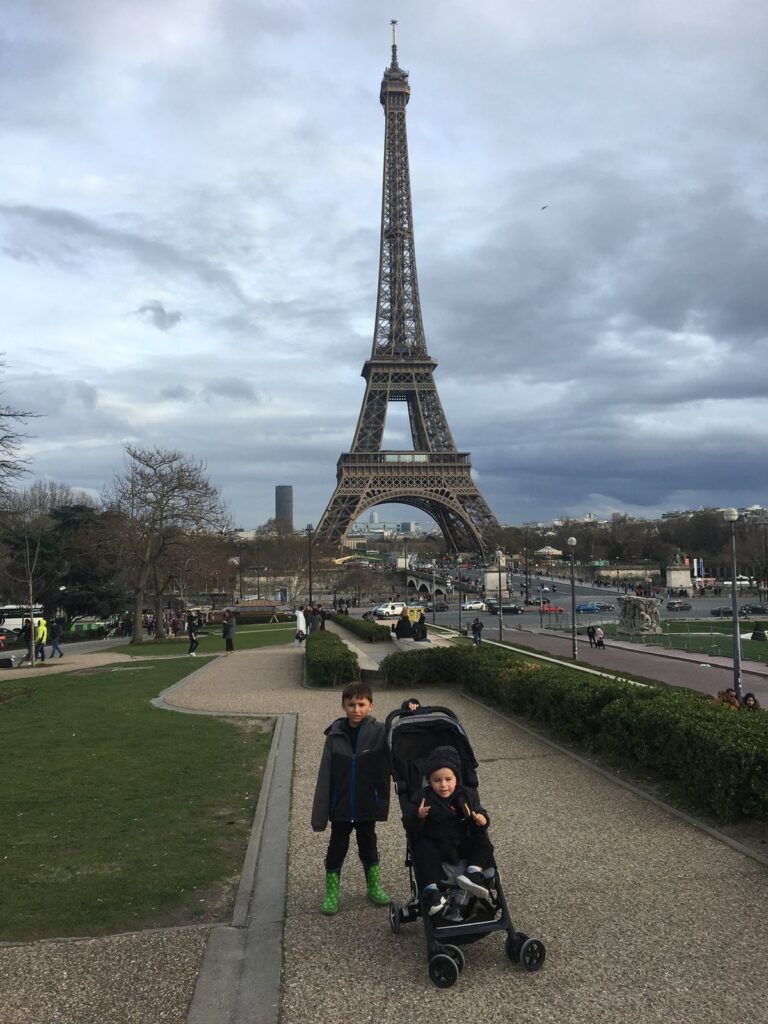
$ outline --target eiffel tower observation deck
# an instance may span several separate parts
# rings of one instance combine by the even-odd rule
[[[485,551],[489,545],[489,536],[500,525],[471,478],[470,454],[457,450],[432,376],[437,364],[428,354],[421,313],[416,266],[405,110],[410,96],[408,73],[399,67],[397,55],[396,25],[393,21],[392,58],[381,83],[380,100],[386,114],[379,275],[372,354],[363,367],[366,389],[350,453],[341,454],[337,464],[337,486],[317,529],[316,539],[341,544],[357,518],[372,506],[395,502],[422,509],[438,524],[450,551]],[[399,451],[382,449],[389,402],[407,402],[413,449]]]

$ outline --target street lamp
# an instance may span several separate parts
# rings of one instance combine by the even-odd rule
[[[731,536],[731,595],[733,642],[733,685],[737,698],[741,701],[742,694],[741,675],[741,640],[738,613],[738,603],[736,589],[737,568],[736,559],[736,548],[735,525],[739,518],[737,508],[728,508],[723,511],[723,519],[730,524]]]
[[[503,625],[502,602],[502,566],[503,552],[499,548],[496,553],[498,569],[498,606],[499,628],[499,641],[503,641]]]
[[[305,527],[308,538],[308,571],[309,579],[308,583],[309,595],[309,601],[310,607],[313,603],[313,586],[312,563],[312,533],[313,527],[311,523]]]
[[[256,574],[257,596],[257,600],[261,599],[260,598],[260,566],[259,562],[260,552],[260,546],[257,541],[255,545],[256,559]]]
[[[566,542],[570,550],[570,580],[572,609],[571,626],[572,657],[574,661],[578,660],[576,625],[576,621],[575,616],[576,612],[575,597],[575,578],[574,574],[575,552],[577,541],[575,537],[569,537]]]
[[[460,553],[457,557],[457,572],[458,594],[459,605],[458,608],[458,627],[460,636],[462,632],[462,597],[463,599],[462,590],[461,561]]]

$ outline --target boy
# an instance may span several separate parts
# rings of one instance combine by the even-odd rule
[[[461,888],[473,895],[488,900],[496,897],[489,887],[494,866],[493,847],[487,835],[489,815],[479,804],[476,794],[461,785],[461,759],[457,750],[449,745],[432,750],[425,763],[424,772],[428,784],[414,794],[405,821],[411,835],[414,868],[428,914],[432,916],[445,909],[446,899],[437,886],[443,875],[443,861],[453,864],[466,859],[469,866],[455,879]]]
[[[326,890],[321,912],[335,915],[339,906],[340,874],[349,845],[351,833],[355,830],[358,852],[365,873],[368,898],[378,906],[388,905],[391,899],[381,888],[379,858],[375,830],[376,821],[386,821],[389,807],[390,773],[384,726],[372,716],[373,698],[370,686],[362,682],[352,682],[343,689],[341,700],[344,716],[334,721],[325,731],[326,738],[315,790],[311,822],[314,832],[324,831],[330,819],[331,835],[325,862]]]

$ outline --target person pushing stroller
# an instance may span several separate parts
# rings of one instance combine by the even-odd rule
[[[495,865],[493,846],[488,836],[489,814],[480,804],[476,792],[461,785],[461,756],[453,746],[441,746],[432,751],[424,763],[424,774],[428,783],[413,795],[404,821],[411,837],[412,858],[417,881],[429,915],[433,916],[446,909],[447,899],[437,886],[444,876],[443,861],[451,865],[465,860],[468,866],[455,878],[458,885],[471,895],[489,901],[496,897],[491,888]]]

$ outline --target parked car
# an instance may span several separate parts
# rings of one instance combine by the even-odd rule
[[[441,601],[437,601],[434,605],[434,612],[440,612],[449,611],[449,606],[447,602]],[[432,601],[426,604],[426,611],[432,612],[433,608]]]
[[[463,611],[486,611],[486,602],[479,600],[468,600],[463,603],[461,607]]]
[[[595,614],[600,612],[601,608],[597,602],[584,602],[577,604],[575,610],[577,614]]]
[[[686,611],[692,609],[692,604],[688,601],[677,599],[667,601],[666,608],[669,611]]]
[[[394,618],[399,617],[406,606],[403,602],[388,602],[373,609],[373,614],[375,618]]]
[[[539,609],[541,613],[550,613],[563,614],[565,610],[563,607],[558,606],[550,604],[543,604]]]
[[[724,606],[720,607],[716,607],[711,609],[710,614],[717,617],[732,617],[732,608],[729,606]]]
[[[739,614],[745,616],[768,615],[768,606],[760,604],[756,604],[748,605],[750,604],[742,606],[739,610]]]
[[[597,605],[598,610],[603,611],[609,610],[613,610],[615,606],[610,603],[597,600],[598,601],[592,602]]]

